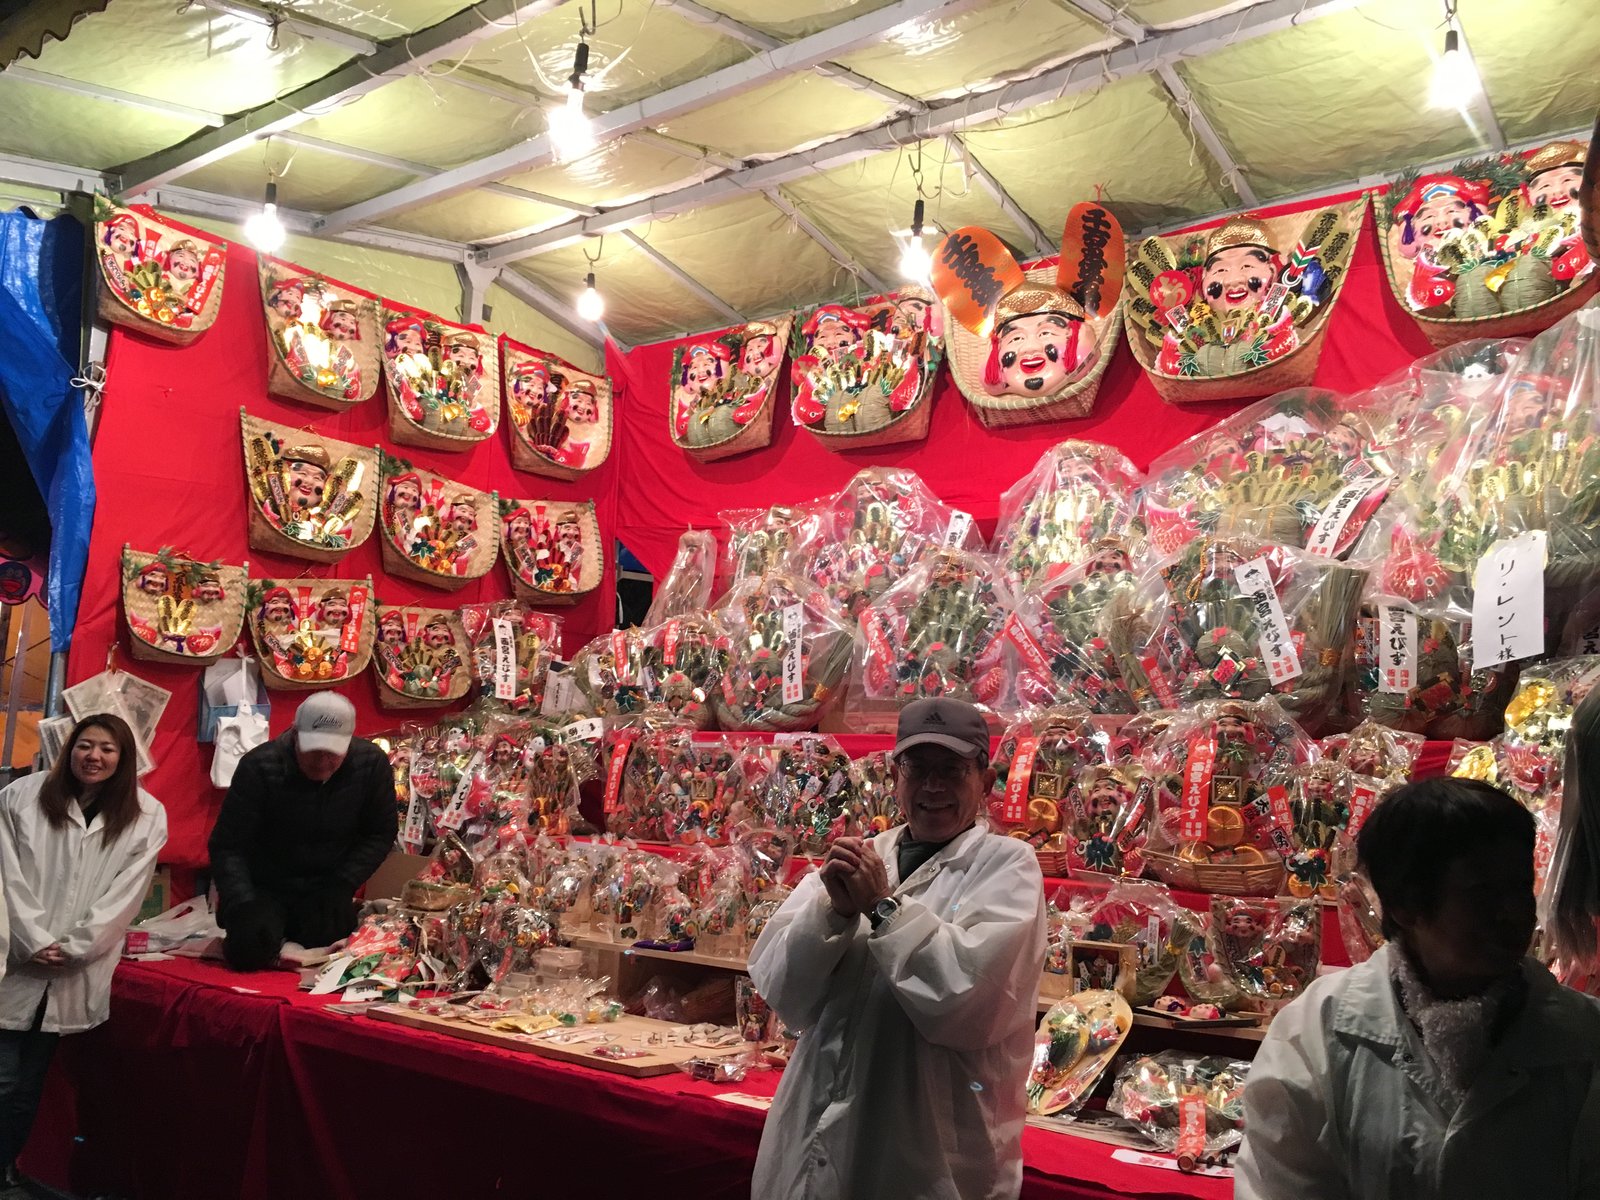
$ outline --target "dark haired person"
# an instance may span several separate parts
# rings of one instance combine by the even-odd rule
[[[10,1177],[33,1124],[49,1064],[60,1036],[89,1030],[107,1020],[111,982],[125,931],[140,907],[168,832],[164,808],[138,785],[135,739],[126,722],[112,714],[91,715],[75,725],[53,770],[24,777],[0,792],[0,873],[8,916],[5,977],[0,980],[0,1164]]]
[[[1033,1048],[1038,981],[1044,954],[1044,901],[1038,860],[1025,842],[991,833],[983,819],[996,772],[988,765],[989,733],[983,715],[971,704],[944,698],[914,701],[901,711],[894,754],[896,796],[907,823],[872,839],[840,838],[768,923],[752,951],[749,970],[760,992],[790,1027],[804,1030],[766,1122],[754,1174],[753,1196],[760,1200],[867,1200],[871,1198],[1014,1200],[1021,1186],[1025,1083]]]
[[[1381,902],[1387,944],[1367,962],[1320,980],[1276,1017],[1250,1072],[1245,1095],[1245,1142],[1236,1165],[1237,1200],[1453,1200],[1600,1197],[1600,1003],[1564,987],[1526,953],[1534,931],[1534,820],[1512,797],[1487,783],[1442,777],[1407,784],[1374,811],[1359,835],[1359,860]]]

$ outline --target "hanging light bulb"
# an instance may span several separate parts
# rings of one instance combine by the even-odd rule
[[[1477,73],[1466,52],[1462,49],[1458,30],[1452,25],[1446,31],[1442,56],[1436,65],[1430,91],[1430,104],[1436,108],[1465,109],[1481,90]]]
[[[912,226],[908,237],[903,246],[899,266],[901,273],[908,281],[926,283],[931,276],[932,262],[931,255],[924,242],[924,223],[925,207],[924,200],[919,197],[915,202]]]
[[[594,272],[589,272],[585,278],[585,288],[578,298],[575,307],[579,317],[592,323],[598,323],[604,315],[605,309],[604,296],[597,290]]]
[[[569,76],[565,99],[561,106],[550,109],[547,114],[548,130],[557,161],[569,161],[583,156],[594,148],[596,139],[592,121],[584,109],[584,76],[587,70],[589,50],[587,43],[580,40],[576,50],[573,73]]]
[[[267,253],[276,252],[285,241],[286,231],[277,213],[277,189],[275,181],[269,180],[266,186],[263,207],[261,211],[250,216],[244,223],[244,232],[247,239],[257,250]]]

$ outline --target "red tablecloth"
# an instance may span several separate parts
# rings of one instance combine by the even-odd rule
[[[524,1196],[641,1194],[655,1200],[731,1200],[746,1197],[764,1113],[717,1100],[719,1091],[770,1092],[777,1077],[754,1074],[735,1088],[718,1088],[675,1075],[638,1080],[331,1012],[324,1000],[299,993],[292,973],[234,975],[215,965],[185,961],[119,967],[108,1025],[64,1043],[38,1127],[22,1166],[46,1181],[82,1193],[110,1191],[134,1200],[248,1200]],[[1029,1128],[1024,1141],[1027,1200],[1077,1200],[1115,1196],[1224,1200],[1232,1183],[1117,1163],[1109,1146]]]

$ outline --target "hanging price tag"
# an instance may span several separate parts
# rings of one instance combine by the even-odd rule
[[[583,704],[581,693],[572,677],[569,665],[556,659],[551,663],[547,671],[544,698],[541,705],[541,714],[550,717],[558,717],[567,713],[580,710]]]
[[[1479,561],[1474,574],[1473,625],[1474,661],[1481,664],[1500,664],[1541,655],[1545,647],[1544,614],[1547,535],[1544,530],[1530,530],[1515,537],[1497,541]]]
[[[1417,685],[1418,630],[1416,613],[1408,608],[1397,605],[1379,605],[1377,658],[1379,666],[1379,692],[1386,694],[1406,694]]]
[[[494,668],[494,694],[496,699],[504,701],[514,700],[517,694],[516,685],[516,647],[511,623],[508,619],[497,617],[493,621],[495,655]]]
[[[785,651],[783,663],[783,704],[788,705],[800,703],[804,698],[803,663],[804,612],[803,604],[797,603],[783,609],[783,625],[785,640]]]
[[[573,722],[565,726],[562,731],[563,739],[567,741],[584,740],[599,741],[604,735],[604,724],[601,718],[596,717]]]
[[[1330,500],[1306,542],[1306,552],[1317,556],[1331,558],[1345,548],[1347,540],[1344,535],[1347,525],[1363,507],[1363,502],[1386,483],[1382,477],[1367,477],[1347,484]]]
[[[1265,558],[1257,558],[1235,568],[1235,575],[1241,594],[1251,603],[1260,635],[1259,645],[1272,685],[1278,686],[1302,674],[1302,667],[1275,588],[1272,582]]]
[[[961,510],[954,510],[946,535],[945,542],[946,547],[961,547],[972,525],[973,521],[971,514]]]

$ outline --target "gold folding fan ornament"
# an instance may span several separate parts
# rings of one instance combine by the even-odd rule
[[[384,368],[391,438],[400,444],[459,452],[493,436],[500,417],[500,376],[496,340],[480,326],[462,325],[423,311],[401,308],[388,301],[382,307]]]
[[[332,563],[366,540],[374,526],[378,477],[378,451],[373,447],[359,447],[303,429],[298,430],[250,416],[241,408],[241,428],[249,493],[248,527],[250,548]]]
[[[377,631],[373,652],[380,704],[387,709],[410,709],[443,705],[463,698],[471,681],[468,641],[461,617],[456,610],[409,605],[387,606],[379,604],[376,610]]]
[[[682,343],[674,352],[670,389],[669,430],[675,444],[699,461],[714,461],[770,445],[775,396],[793,319],[787,316],[777,320],[750,322],[720,334]]]
[[[1175,403],[1256,397],[1311,383],[1331,312],[1339,297],[1365,212],[1365,194],[1353,201],[1302,212],[1268,217],[1236,216],[1210,227],[1168,237],[1148,237],[1131,255],[1125,279],[1128,341],[1137,359],[1161,397]]]
[[[511,461],[514,468],[550,478],[574,480],[602,464],[609,455],[613,433],[613,391],[609,377],[585,372],[553,354],[527,346],[502,333],[498,341],[511,446]]]
[[[375,625],[371,579],[354,580],[301,578],[292,580],[258,579],[250,581],[246,602],[246,616],[268,688],[280,690],[309,690],[343,684],[366,668],[371,657]]]
[[[563,605],[575,603],[600,585],[604,567],[603,549],[594,501],[572,502],[504,498],[500,500],[501,551],[517,597],[542,605]]]
[[[125,544],[122,555],[122,609],[130,632],[133,657],[150,661],[203,664],[225,655],[237,642],[243,627],[248,565],[234,566],[215,561],[203,562],[164,546],[155,553],[136,551]]]
[[[1105,207],[1085,202],[1074,207],[1067,217],[1059,265],[1024,270],[997,237],[978,227],[965,227],[947,235],[934,252],[932,281],[947,313],[951,369],[959,389],[986,426],[1013,426],[1089,414],[1122,324],[1121,284],[1125,251],[1121,226]]]
[[[483,492],[435,474],[413,468],[410,463],[381,452],[380,509],[383,529],[381,541],[385,570],[402,578],[448,590],[459,589],[492,569],[499,547],[499,524],[496,492]]]
[[[372,398],[380,378],[376,299],[369,293],[275,257],[258,255],[259,277],[268,344],[268,390],[271,395],[339,411]]]
[[[123,207],[99,195],[95,197],[96,310],[101,319],[168,343],[185,346],[212,326],[220,308],[226,261],[226,244],[206,233],[163,216],[147,205]]]

